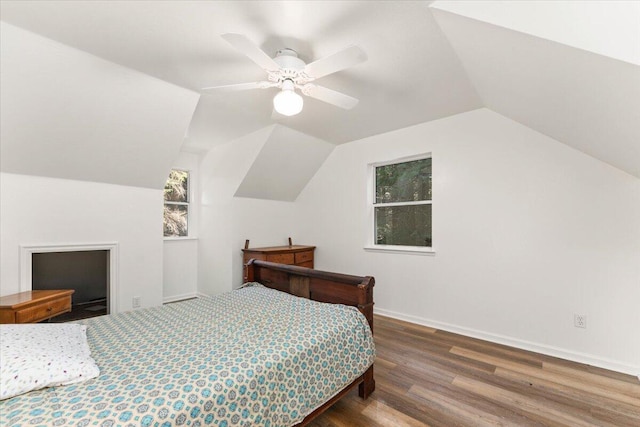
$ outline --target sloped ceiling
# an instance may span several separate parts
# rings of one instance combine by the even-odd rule
[[[198,99],[198,94],[124,67],[109,62],[5,23],[1,23],[0,77],[1,81],[0,106],[0,169],[5,172],[109,183],[161,189],[174,160],[178,154],[189,122]]]
[[[202,95],[191,120],[183,149],[205,151],[276,123],[331,143],[341,143],[486,106],[491,109],[640,178],[639,148],[640,90],[638,64],[634,62],[640,49],[640,29],[632,2],[496,2],[358,1],[179,1],[75,1],[1,1],[1,20],[194,92],[202,87],[263,80],[263,71],[219,37],[226,32],[242,33],[270,54],[283,47],[294,48],[306,62],[332,54],[353,43],[362,47],[370,59],[366,62],[322,79],[321,84],[359,98],[360,104],[349,112],[307,98],[303,113],[294,117],[272,119],[271,100],[275,92],[267,90]],[[148,113],[130,110],[128,117]],[[44,98],[33,95],[33,103],[38,104]],[[102,74],[98,80],[104,81],[112,78]],[[47,98],[63,96],[46,92]]]
[[[613,54],[628,61],[617,60],[600,53],[607,51],[607,46],[594,43],[587,37],[580,40],[568,40],[577,47],[474,19],[471,16],[481,16],[486,19],[487,10],[478,8],[471,2],[469,10],[456,2],[437,2],[432,5],[433,13],[462,62],[484,105],[493,110],[631,174],[640,178],[640,70],[640,66],[629,61],[635,61],[640,42],[640,7],[633,29],[637,36],[626,39],[624,29],[617,30],[622,43],[629,48],[625,50],[617,46]],[[493,14],[493,21],[501,24],[515,26],[519,24],[516,14],[501,16]],[[564,40],[563,35],[543,25],[544,35]],[[530,24],[529,33],[536,33],[538,28]],[[458,11],[454,14],[440,7]],[[601,51],[596,54],[586,48]],[[593,16],[591,22],[599,22]],[[575,25],[580,28],[579,19]]]
[[[589,1],[560,0],[552,1],[522,0],[516,1],[439,0],[430,4],[431,9],[441,10],[559,43],[630,63],[640,66],[640,2],[595,0]]]
[[[234,196],[286,201],[294,201],[333,150],[335,145],[280,125],[273,125],[270,132],[266,134],[264,143],[258,155],[237,189]]]
[[[426,2],[415,1],[131,1],[1,1],[2,20],[169,82],[196,91],[204,87],[264,80],[265,72],[222,39],[220,35],[229,32],[244,34],[269,54],[285,47],[293,48],[307,62],[327,56],[353,44],[359,45],[370,58],[364,63],[321,79],[320,84],[360,99],[360,104],[348,112],[308,97],[302,113],[294,117],[272,119],[272,99],[277,89],[227,93],[213,93],[202,96],[190,126],[185,148],[205,150],[277,122],[306,134],[335,143],[341,143],[478,108],[482,105],[449,44],[431,15]]]

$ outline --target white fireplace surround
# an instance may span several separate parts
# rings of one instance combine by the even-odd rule
[[[107,250],[109,254],[108,283],[108,291],[107,300],[110,314],[118,312],[117,302],[118,254],[118,242],[109,242],[107,243],[42,244],[26,245],[20,245],[20,291],[32,291],[32,254],[36,253],[55,252],[67,252],[84,251]]]

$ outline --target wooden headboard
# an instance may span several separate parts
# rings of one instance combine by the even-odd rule
[[[356,276],[323,271],[297,266],[280,264],[266,261],[252,259],[247,262],[247,282],[256,281],[266,286],[298,296],[321,302],[336,303],[357,307],[366,317],[373,332],[373,288],[375,281],[372,276]]]

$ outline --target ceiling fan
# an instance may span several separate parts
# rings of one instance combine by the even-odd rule
[[[286,116],[292,116],[299,113],[303,106],[303,98],[296,92],[297,88],[302,94],[347,110],[356,106],[358,102],[356,98],[313,83],[317,79],[342,70],[365,61],[367,57],[364,51],[356,46],[351,46],[331,55],[307,64],[299,58],[294,50],[286,48],[279,50],[273,59],[242,34],[227,33],[221,36],[235,48],[246,55],[267,72],[268,79],[263,81],[202,88],[202,90],[233,91],[256,89],[278,88],[282,90],[273,98],[274,108],[277,112]]]

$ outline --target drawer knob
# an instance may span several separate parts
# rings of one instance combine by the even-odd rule
[[[47,310],[47,311],[51,312],[49,311],[52,311],[52,307],[48,307]]]

